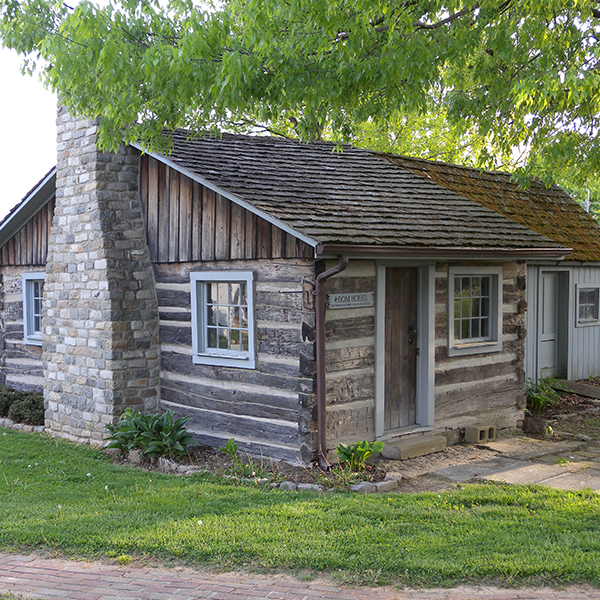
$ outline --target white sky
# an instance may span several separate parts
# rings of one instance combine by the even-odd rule
[[[4,216],[56,163],[55,124],[56,114],[56,98],[45,90],[37,78],[22,75],[20,71],[21,58],[13,51],[0,47],[0,98],[1,138],[0,149],[0,219]]]

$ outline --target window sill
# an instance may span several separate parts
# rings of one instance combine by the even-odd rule
[[[498,352],[502,351],[502,341],[491,341],[489,342],[480,342],[455,345],[448,348],[448,357],[471,355]]]
[[[192,356],[194,364],[218,366],[227,367],[249,369],[255,369],[256,363],[255,359],[250,357],[228,356],[223,355],[201,354],[197,354]]]
[[[25,345],[29,345],[42,346],[42,341],[41,336],[37,337],[38,336],[29,336],[24,339],[24,341]]]
[[[576,327],[585,327],[596,326],[600,325],[600,319],[589,319],[591,320],[581,321],[577,322]]]

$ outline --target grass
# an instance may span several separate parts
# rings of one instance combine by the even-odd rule
[[[475,484],[453,492],[362,496],[351,494],[294,493],[250,487],[239,487],[211,476],[176,477],[115,465],[101,452],[44,436],[0,429],[0,549],[23,552],[40,549],[70,556],[128,561],[129,557],[190,565],[331,574],[350,584],[395,582],[405,585],[450,585],[462,582],[485,582],[511,584],[561,584],[586,582],[600,586],[600,495],[592,492],[567,492],[547,488]]]

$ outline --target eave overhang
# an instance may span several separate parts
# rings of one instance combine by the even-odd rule
[[[533,259],[562,260],[571,253],[572,249],[563,247],[549,248],[496,248],[474,247],[433,247],[411,246],[382,246],[331,244],[319,244],[316,249],[317,256],[328,255],[344,255],[364,257],[426,259],[438,258],[442,260],[477,258],[478,259],[501,260],[524,260]]]
[[[56,168],[53,168],[23,200],[13,213],[8,215],[6,219],[0,227],[0,248],[7,242],[33,217],[54,197],[56,190]]]

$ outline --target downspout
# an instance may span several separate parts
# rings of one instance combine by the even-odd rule
[[[324,281],[329,278],[345,270],[348,264],[348,255],[341,255],[339,262],[336,266],[318,275],[316,279],[315,289],[316,319],[316,361],[317,383],[317,433],[318,449],[317,458],[319,466],[326,470],[329,466],[326,459],[327,455],[326,428],[326,388],[325,379],[326,375],[325,362],[325,308]]]

